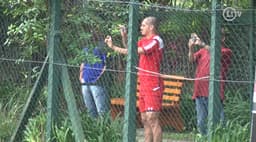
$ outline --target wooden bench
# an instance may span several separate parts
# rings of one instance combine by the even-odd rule
[[[163,96],[162,111],[160,115],[160,121],[162,126],[170,126],[174,128],[179,132],[180,132],[184,129],[184,125],[182,117],[180,111],[180,101],[184,77],[178,76],[170,76],[166,75],[168,76],[163,76],[164,78],[164,91]],[[124,98],[112,98],[111,101],[111,115],[113,119],[117,117],[118,115],[123,117],[124,113],[124,106],[125,102]],[[136,119],[137,127],[142,127],[141,119],[138,110],[138,101],[136,102],[137,106]],[[137,97],[139,94],[139,92],[137,88]],[[138,83],[137,87],[140,84]]]

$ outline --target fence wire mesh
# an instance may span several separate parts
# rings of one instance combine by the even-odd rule
[[[111,99],[116,98],[124,98],[126,81],[125,77],[126,71],[127,57],[112,51],[104,42],[104,38],[108,35],[112,36],[115,45],[122,45],[122,41],[118,25],[122,24],[126,26],[128,31],[133,27],[128,27],[129,15],[129,6],[135,4],[139,6],[139,15],[135,15],[139,20],[139,24],[145,16],[154,16],[158,18],[160,22],[159,27],[159,34],[163,39],[165,45],[163,59],[161,65],[161,73],[168,75],[176,75],[188,78],[183,84],[179,106],[180,108],[179,112],[184,126],[181,131],[177,131],[173,126],[163,126],[163,132],[175,134],[185,134],[181,136],[171,135],[171,139],[180,139],[190,141],[195,141],[197,130],[197,121],[196,116],[195,103],[192,98],[195,75],[196,65],[188,62],[188,42],[191,33],[197,33],[206,44],[210,44],[211,36],[211,19],[212,11],[208,10],[196,10],[168,7],[170,6],[160,6],[150,2],[136,3],[132,3],[121,1],[96,1],[76,0],[74,1],[63,1],[61,11],[61,25],[59,33],[60,37],[60,47],[56,53],[64,56],[65,63],[49,63],[47,59],[47,65],[51,64],[55,67],[67,67],[72,89],[74,93],[77,107],[82,120],[85,138],[89,141],[122,141],[123,116],[121,115],[114,119],[107,115],[107,120],[95,120],[89,117],[81,90],[81,85],[79,78],[80,64],[85,61],[92,62],[96,62],[97,60],[94,55],[90,53],[85,55],[83,51],[85,47],[91,51],[98,46],[102,46],[105,53],[107,53],[106,64],[106,70],[97,83],[105,87],[109,109],[111,105]],[[23,19],[19,21],[15,21],[15,13],[8,12],[0,10],[0,38],[0,70],[1,74],[0,78],[1,82],[0,89],[0,107],[1,111],[0,116],[0,141],[8,141],[15,132],[15,128],[19,125],[20,117],[25,113],[24,108],[31,103],[33,107],[26,111],[31,115],[24,115],[29,122],[22,131],[17,131],[22,134],[23,141],[47,141],[45,137],[46,133],[47,113],[47,102],[49,90],[49,74],[43,74],[47,81],[36,84],[36,81],[47,55],[47,44],[48,40],[47,35],[50,25],[49,21],[50,13],[47,11],[49,7],[48,3],[40,2],[43,6],[40,8],[36,5],[27,11],[30,14],[21,14],[17,17],[24,15]],[[244,126],[249,135],[250,113],[250,99],[252,92],[251,87],[253,80],[250,75],[253,70],[251,65],[255,64],[255,47],[251,47],[255,43],[254,39],[249,38],[256,32],[252,30],[253,21],[247,20],[250,16],[251,9],[241,9],[238,10],[243,14],[232,21],[225,21],[222,16],[218,22],[222,23],[221,27],[225,29],[225,46],[232,50],[231,63],[229,67],[226,79],[214,78],[216,82],[225,81],[225,100],[224,105],[225,121],[230,122],[239,122],[239,125]],[[54,93],[56,92],[57,102],[51,102],[58,108],[56,113],[58,121],[56,125],[52,126],[54,130],[54,139],[61,141],[74,141],[74,137],[68,112],[68,106],[64,94],[64,86],[58,85],[51,88]],[[40,92],[38,92],[36,99],[30,99],[33,86],[40,86]],[[61,75],[61,71],[57,70],[53,75],[54,78]],[[165,121],[173,121],[172,118],[165,117]],[[241,141],[245,139],[238,136]],[[134,71],[132,75],[138,75]],[[59,77],[57,80],[63,82]],[[198,46],[195,50],[199,50]]]

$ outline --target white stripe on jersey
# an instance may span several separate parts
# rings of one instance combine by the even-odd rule
[[[164,44],[163,41],[160,36],[154,36],[153,40],[154,39],[157,40],[159,43],[159,49],[160,49],[164,48]]]
[[[158,43],[154,40],[152,40],[148,45],[143,48],[146,50],[150,49],[155,45]]]

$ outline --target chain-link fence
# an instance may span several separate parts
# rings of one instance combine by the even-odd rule
[[[162,126],[167,138],[194,141],[197,133],[197,123],[195,103],[192,97],[194,89],[195,72],[198,65],[189,62],[188,55],[189,51],[188,43],[191,33],[197,33],[204,42],[210,45],[215,38],[211,37],[212,19],[213,10],[196,10],[163,6],[148,2],[138,3],[133,3],[121,1],[98,1],[74,0],[61,3],[60,11],[59,28],[48,20],[55,18],[51,3],[41,2],[41,8],[36,4],[24,14],[17,15],[11,11],[14,6],[19,10],[25,7],[19,7],[13,3],[7,11],[0,11],[1,26],[0,53],[1,90],[0,101],[1,114],[0,141],[21,138],[25,141],[45,141],[50,137],[59,141],[78,141],[78,137],[83,137],[89,141],[122,141],[123,135],[122,131],[125,117],[121,115],[114,119],[107,115],[105,120],[95,120],[89,117],[82,93],[82,86],[79,80],[80,65],[86,61],[93,63],[98,61],[92,53],[84,54],[84,47],[92,51],[99,46],[106,54],[106,68],[97,83],[105,88],[109,107],[113,98],[125,98],[126,77],[127,73],[137,77],[136,65],[132,66],[134,72],[127,72],[126,68],[128,63],[127,56],[119,54],[106,46],[104,40],[107,35],[111,35],[115,45],[123,45],[118,25],[125,25],[128,31],[141,26],[139,25],[128,25],[130,17],[128,9],[132,6],[138,7],[137,15],[133,15],[140,25],[143,18],[149,16],[156,16],[159,21],[159,34],[164,42],[164,54],[161,66],[161,74],[182,76],[186,78],[183,83],[179,107],[183,126],[182,130],[178,131],[172,126]],[[255,60],[255,42],[253,38],[255,34],[255,23],[252,19],[252,9],[236,8],[235,19],[226,19],[224,7],[219,9],[221,16],[217,21],[225,31],[225,39],[224,46],[232,50],[231,63],[222,62],[222,66],[229,64],[226,78],[214,78],[214,82],[225,82],[225,99],[224,103],[225,121],[229,123],[239,123],[239,128],[245,128],[248,136],[250,127],[250,107],[252,91]],[[165,121],[172,121],[172,118],[165,118]],[[20,21],[15,18],[23,16]],[[139,112],[133,112],[134,116]],[[196,46],[195,51],[200,49]]]

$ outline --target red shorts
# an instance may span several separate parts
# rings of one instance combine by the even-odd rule
[[[140,77],[139,94],[139,110],[140,112],[153,111],[160,111],[162,107],[162,103],[163,85],[163,81],[159,78],[147,77],[143,77],[145,78]]]
[[[140,92],[139,101],[139,110],[140,112],[155,111],[161,111],[162,105],[162,92],[160,88],[159,91],[153,92],[155,91],[151,91],[147,93],[145,92]]]

